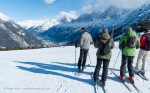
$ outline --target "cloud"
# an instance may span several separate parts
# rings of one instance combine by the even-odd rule
[[[52,4],[55,0],[44,0],[44,2],[48,4]]]
[[[141,6],[146,3],[149,3],[150,1],[150,0],[84,0],[86,1],[86,5],[80,10],[83,12],[89,13],[93,11],[103,11],[109,7],[111,5],[113,5],[117,7],[129,9],[136,8]]]
[[[78,18],[79,15],[78,12],[74,11],[70,11],[66,12],[65,11],[61,11],[56,17],[58,18],[62,18],[66,17],[68,21],[69,20],[71,19],[69,18],[73,19],[71,18],[75,19]]]
[[[149,2],[149,0],[109,0],[111,1],[113,5],[120,7],[131,9],[129,8],[136,8],[142,6],[144,4]]]

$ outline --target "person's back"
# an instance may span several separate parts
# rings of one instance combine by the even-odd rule
[[[89,32],[86,31],[82,32],[82,33],[80,41],[80,48],[83,49],[89,49],[91,43],[93,43],[93,40]]]
[[[119,48],[122,50],[122,54],[128,56],[135,56],[136,54],[136,48],[139,48],[139,40],[138,36],[137,36],[135,31],[131,30],[133,29],[129,27],[127,32],[124,34],[120,40],[119,44]],[[129,38],[130,37],[135,37],[135,42],[132,43],[135,43],[135,47],[130,47],[128,46],[128,42],[127,42]]]
[[[125,79],[126,65],[127,64],[128,64],[127,67],[128,65],[129,76],[130,76],[129,78],[132,83],[134,83],[134,77],[133,64],[133,60],[136,54],[136,48],[139,48],[139,40],[137,36],[135,30],[134,32],[130,26],[127,30],[127,31],[122,37],[120,40],[119,45],[120,50],[122,50],[122,60],[120,70],[120,79],[123,80]]]
[[[114,45],[114,41],[113,40],[110,36],[108,32],[108,29],[106,28],[104,29],[103,29],[102,33],[98,38],[95,44],[95,47],[98,48],[97,53],[97,64],[94,72],[93,79],[94,77],[94,82],[97,82],[98,79],[101,66],[103,63],[103,71],[101,81],[102,85],[105,86],[105,83],[107,79],[108,69],[109,64],[111,57],[111,49],[112,49]],[[105,50],[106,44],[107,46],[108,44],[107,48],[110,49],[107,53],[106,51],[108,50]],[[105,54],[104,52],[105,51]]]
[[[140,49],[142,49],[146,51],[150,51],[150,31],[148,30],[149,31],[145,31],[143,35],[141,36],[140,41]]]
[[[93,42],[92,35],[91,37],[90,33],[88,33],[85,27],[82,27],[80,31],[81,31],[82,34],[80,40],[80,45],[79,43],[80,49],[80,56],[78,62],[78,69],[79,71],[83,71],[85,68],[87,56],[89,50],[90,44],[94,43]],[[75,47],[78,47],[78,44],[76,44]]]
[[[101,50],[102,50],[104,46],[107,42],[109,39],[109,44],[107,44],[111,47],[109,48],[112,49],[114,45],[114,41],[113,40],[110,36],[108,32],[108,29],[104,29],[103,32],[98,38],[95,44],[95,47],[98,48],[97,53],[97,57],[99,58],[106,59],[110,59],[111,57],[111,51],[107,54],[104,55]]]
[[[135,67],[137,72],[143,74],[141,75],[145,75],[146,70],[147,60],[150,54],[150,31],[149,30],[145,30],[144,28],[143,32],[145,33],[141,36],[140,41],[140,48],[137,60],[136,67]]]

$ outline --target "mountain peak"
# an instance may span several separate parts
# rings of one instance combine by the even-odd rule
[[[131,11],[128,9],[120,8],[112,5],[110,6],[102,13],[101,17],[104,18],[117,18],[123,15],[125,15],[129,13]]]
[[[4,21],[9,21],[10,19],[10,18],[2,13],[0,13],[0,19],[2,19]]]
[[[44,22],[48,20],[49,19],[44,19],[42,20],[30,20],[22,21],[18,22],[19,25],[27,29],[29,29],[31,27],[36,27],[42,25],[44,23],[46,23]]]

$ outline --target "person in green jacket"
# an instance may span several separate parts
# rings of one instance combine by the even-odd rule
[[[136,49],[139,48],[139,40],[138,36],[137,36],[135,31],[131,29],[133,28],[129,27],[128,27],[126,32],[121,38],[119,42],[119,47],[121,51],[122,49],[122,61],[120,69],[120,79],[123,80],[125,79],[126,67],[126,63],[128,68],[129,74],[129,79],[133,84],[134,82],[134,77],[133,64],[133,60],[136,54]]]
[[[101,83],[104,87],[105,85],[105,84],[107,77],[108,72],[108,68],[112,54],[112,53],[111,51],[114,45],[114,41],[111,37],[108,32],[108,29],[106,28],[104,29],[103,30],[101,35],[100,33],[100,35],[97,39],[96,43],[94,45],[97,49],[98,47],[97,51],[96,56],[97,54],[97,63],[94,73],[93,78],[95,83],[96,82],[97,82],[98,79],[101,66],[103,63],[103,70],[102,74]],[[104,50],[104,46],[106,47],[105,44],[106,46],[106,42],[108,46],[106,50],[106,48]],[[106,52],[108,48],[108,52],[106,54]]]

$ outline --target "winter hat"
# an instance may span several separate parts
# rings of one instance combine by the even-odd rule
[[[83,27],[81,28],[81,32],[86,31],[86,29],[87,28]]]

